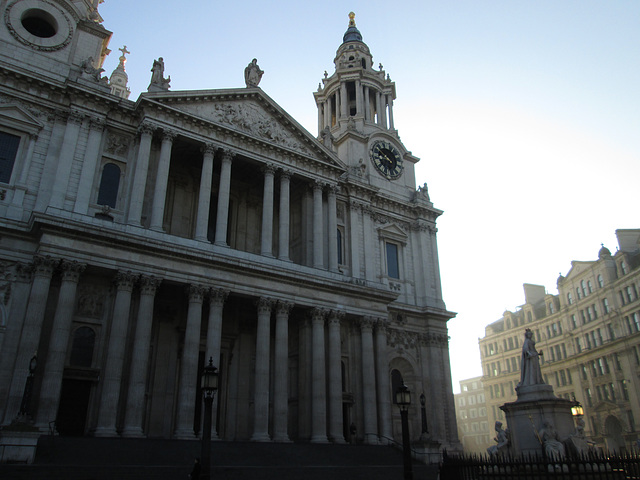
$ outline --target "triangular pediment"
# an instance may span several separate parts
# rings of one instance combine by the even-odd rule
[[[590,261],[572,261],[572,266],[564,279],[570,279],[574,277],[578,276],[585,271],[591,268],[591,266],[596,262]]]
[[[408,236],[406,232],[398,226],[394,224],[387,224],[378,228],[378,232],[380,237],[392,240],[406,244],[407,242]]]
[[[314,157],[318,160],[341,169],[346,169],[344,163],[340,161],[336,155],[325,147],[292,117],[263,92],[259,89],[232,89],[221,90],[170,92],[143,94],[141,99],[161,104],[165,107],[200,120],[253,139],[258,142],[277,147],[309,157]]]
[[[9,126],[17,130],[35,134],[39,132],[44,126],[33,116],[27,111],[18,105],[12,104],[7,104],[5,105],[0,105],[0,123],[6,126]]]

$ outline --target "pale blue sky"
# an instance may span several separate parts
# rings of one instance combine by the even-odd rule
[[[459,315],[449,323],[454,391],[459,391],[458,381],[481,374],[477,341],[485,326],[524,302],[522,283],[538,283],[554,294],[559,271],[566,275],[573,260],[595,260],[601,242],[615,252],[615,228],[640,228],[638,184],[640,163],[640,1],[539,0],[535,2],[478,0],[448,1],[259,2],[251,0],[240,3],[187,0],[174,2],[108,0],[99,8],[106,28],[114,32],[110,46],[113,51],[104,66],[108,75],[116,66],[123,43],[131,52],[126,66],[133,100],[148,87],[153,59],[164,57],[166,75],[171,75],[171,90],[243,87],[243,68],[255,57],[265,73],[260,87],[315,136],[317,116],[313,95],[325,71],[334,72],[333,58],[347,27],[349,10],[356,12],[356,23],[372,53],[396,83],[395,125],[405,146],[422,160],[417,167],[417,184],[427,182],[434,206],[446,211],[437,224],[444,297],[448,308]]]

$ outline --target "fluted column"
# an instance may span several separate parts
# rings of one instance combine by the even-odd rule
[[[324,127],[323,123],[324,117],[324,107],[323,109],[324,104],[323,102],[319,102],[318,104],[317,102],[318,114],[318,119],[317,117],[318,125],[318,132],[322,131]]]
[[[11,307],[9,311],[9,317],[11,321],[7,322],[0,358],[0,423],[4,419],[5,407],[8,403],[9,392],[21,335],[25,319],[25,315],[29,301],[29,293],[31,284],[33,265],[29,264],[16,263],[13,269],[14,274],[12,279],[14,280],[10,294],[11,302]]]
[[[65,202],[75,152],[78,143],[79,133],[84,117],[80,112],[71,111],[69,115],[61,149],[60,149],[57,169],[52,184],[52,195],[49,204],[51,207],[63,208]]]
[[[338,267],[337,242],[338,241],[337,232],[337,206],[336,199],[337,185],[330,185],[328,188],[327,202],[328,214],[328,256],[329,270],[333,272],[338,272]]]
[[[332,100],[333,96],[328,96],[326,101],[325,104],[325,125],[330,127],[329,128],[333,127],[332,126]]]
[[[343,311],[332,310],[329,315],[328,322],[328,352],[329,356],[328,360],[329,378],[329,438],[335,443],[345,443],[343,431],[342,393],[341,340],[340,322],[344,315]]]
[[[361,332],[362,354],[363,410],[364,424],[364,441],[368,444],[378,444],[377,410],[376,405],[375,369],[372,331],[374,320],[372,317],[364,317],[360,323]]]
[[[258,312],[256,339],[255,389],[254,394],[254,431],[251,440],[265,442],[270,441],[268,430],[269,416],[269,369],[270,347],[270,325],[271,309],[274,302],[270,299],[262,297],[257,302]]]
[[[95,431],[95,436],[116,436],[116,421],[123,367],[132,291],[136,278],[130,271],[125,272],[119,271],[116,275],[115,281],[117,286],[117,290],[109,337],[106,363],[102,375],[102,393],[100,399],[100,403],[97,427]]]
[[[387,322],[383,319],[378,319],[375,332],[376,354],[376,380],[378,404],[378,415],[381,440],[385,444],[393,437],[391,421],[392,417],[391,408],[390,387],[389,380],[390,376],[387,352]]]
[[[279,240],[278,257],[280,260],[289,261],[289,246],[290,224],[290,185],[291,171],[283,170],[280,176],[280,194],[279,217]]]
[[[155,295],[161,280],[153,276],[142,275],[139,279],[140,291],[140,298],[135,330],[134,347],[131,360],[129,384],[126,406],[125,419],[122,435],[128,437],[144,437],[143,427],[145,404],[146,382],[149,365],[149,359]]]
[[[143,123],[138,130],[140,134],[140,139],[134,174],[133,183],[130,194],[128,218],[128,223],[134,225],[141,226],[142,210],[143,206],[145,189],[147,181],[149,162],[152,140],[155,127],[147,123]]]
[[[201,174],[196,225],[196,240],[207,242],[207,238],[210,209],[210,200],[212,187],[213,167],[214,157],[216,146],[209,143],[203,149],[203,164]]]
[[[152,205],[150,229],[158,231],[163,231],[163,225],[165,205],[169,173],[172,146],[173,142],[177,135],[176,132],[169,130],[164,130],[163,135],[160,152]]]
[[[272,252],[273,238],[273,220],[274,198],[274,182],[275,166],[272,164],[266,164],[263,170],[264,174],[264,181],[262,213],[261,246],[261,255],[268,256],[273,256]]]
[[[351,256],[350,254],[351,264],[351,276],[355,278],[361,278],[360,256],[361,242],[360,244],[361,231],[360,216],[361,204],[353,202],[349,204],[350,210],[350,230],[349,235]]]
[[[340,86],[340,115],[341,119],[346,119],[348,116],[348,107],[346,82],[342,82]]]
[[[287,429],[288,417],[288,374],[289,370],[288,359],[288,324],[289,314],[293,306],[291,302],[278,301],[276,308],[275,343],[274,394],[273,407],[274,411],[273,426],[273,440],[277,442],[290,442]]]
[[[365,86],[364,90],[365,118],[366,121],[371,121],[372,119],[371,111],[370,96],[370,91],[369,87]]]
[[[229,294],[229,290],[221,288],[209,288],[209,310],[208,325],[206,343],[205,359],[210,357],[214,359],[214,365],[219,366],[221,355],[222,323],[223,319],[223,309],[225,301]],[[212,438],[218,438],[216,416],[219,395],[215,395],[212,407],[214,413],[212,420],[212,430],[211,432]]]
[[[327,443],[326,422],[326,382],[325,361],[324,322],[326,314],[325,310],[316,307],[312,312],[312,398],[311,402],[312,410],[312,420],[311,437],[310,441],[313,443]]]
[[[380,126],[383,126],[382,119],[383,118],[382,113],[383,108],[381,96],[383,95],[379,92],[375,92],[376,109],[377,119],[376,123]]]
[[[324,238],[323,229],[323,207],[322,200],[323,184],[317,181],[313,185],[313,268],[324,268],[323,256],[324,258],[323,245]]]
[[[83,214],[87,214],[93,185],[93,179],[96,172],[99,158],[99,151],[105,125],[105,120],[97,118],[92,118],[89,124],[89,133],[78,186],[74,208],[74,212]]]
[[[387,96],[382,94],[380,95],[381,107],[381,126],[386,129],[387,127]]]
[[[187,322],[180,366],[177,413],[175,437],[179,439],[195,439],[194,424],[198,363],[203,300],[205,288],[198,285],[190,285],[188,289],[189,303],[187,317]]]
[[[19,412],[26,379],[29,372],[29,363],[33,355],[37,353],[52,275],[59,260],[49,257],[35,256],[34,264],[33,280],[18,350],[14,365],[12,379],[3,424],[8,424],[16,417]]]
[[[228,215],[230,190],[231,172],[231,168],[234,156],[233,152],[224,149],[222,156],[221,170],[218,194],[218,199],[215,236],[215,245],[226,246]]]
[[[42,428],[48,427],[49,422],[56,420],[63,377],[64,366],[73,317],[78,282],[81,274],[87,266],[74,261],[63,260],[61,264],[62,272],[62,280],[55,314],[44,371],[38,407],[36,424]]]

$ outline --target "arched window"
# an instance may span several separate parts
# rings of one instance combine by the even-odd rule
[[[93,329],[89,327],[80,327],[74,332],[73,336],[70,359],[70,365],[78,367],[91,367],[95,342],[95,333]]]
[[[121,171],[119,167],[112,163],[106,163],[103,169],[99,190],[97,202],[100,205],[106,205],[112,208],[115,208],[118,194]]]
[[[391,380],[392,392],[393,404],[397,404],[396,399],[395,393],[402,384],[403,386],[404,382],[401,374],[397,369],[393,369],[391,373]]]
[[[338,227],[337,232],[337,260],[339,265],[340,265],[344,264],[343,257],[343,244],[342,233],[340,229]]]

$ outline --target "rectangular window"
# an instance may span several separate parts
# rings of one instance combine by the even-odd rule
[[[635,420],[633,414],[634,413],[630,410],[627,411],[627,416],[629,424],[630,430],[632,432],[636,430],[635,424]]]
[[[399,271],[399,267],[398,246],[395,244],[386,242],[387,266],[387,274],[389,277],[398,279],[400,278]]]
[[[602,301],[603,309],[603,310],[605,314],[610,312],[610,309],[608,301],[605,297]]]
[[[585,398],[587,399],[587,403],[589,407],[593,406],[593,400],[591,390],[590,388],[586,388],[585,391]]]
[[[9,183],[11,178],[20,141],[20,137],[3,132],[0,132],[0,183]]]
[[[612,341],[616,338],[614,329],[612,324],[607,324],[607,327],[609,335],[609,340]]]
[[[572,382],[572,378],[570,370],[567,369],[566,372],[568,380],[568,382],[570,385],[574,382]]]
[[[620,381],[620,386],[623,397],[625,400],[629,400],[628,382],[627,380],[624,380]]]
[[[571,321],[572,329],[578,328],[577,327],[576,317],[573,313],[571,316]]]

